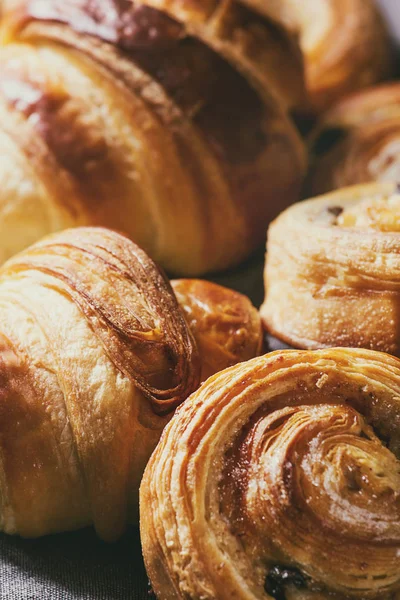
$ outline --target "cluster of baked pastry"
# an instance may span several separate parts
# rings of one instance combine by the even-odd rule
[[[352,600],[400,600],[400,361],[400,151],[400,82],[369,87],[393,74],[393,53],[383,21],[371,0],[3,0],[0,32],[0,270],[0,531],[31,537],[93,525],[101,538],[113,542],[139,517],[144,558],[158,600]],[[259,312],[244,295],[202,279],[168,279],[165,274],[195,277],[238,265],[263,242],[268,225],[269,229],[265,270],[265,300]],[[299,133],[313,123],[307,140]]]

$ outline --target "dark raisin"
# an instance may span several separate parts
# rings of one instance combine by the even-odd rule
[[[332,206],[327,208],[327,211],[331,214],[336,217],[340,216],[340,215],[343,211],[344,210],[343,207],[337,206]]]
[[[333,149],[333,147],[344,139],[347,134],[347,130],[339,127],[332,127],[326,129],[322,131],[315,141],[312,148],[313,152],[315,156],[321,155],[326,153]]]
[[[265,592],[277,600],[286,600],[285,589],[285,585],[293,585],[298,589],[302,589],[306,588],[306,578],[297,568],[278,566],[280,565],[276,565],[271,568],[266,578],[264,586]]]

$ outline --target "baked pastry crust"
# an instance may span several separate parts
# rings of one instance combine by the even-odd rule
[[[141,536],[146,566],[158,600],[268,599],[315,600],[364,598],[386,600],[398,598],[400,586],[399,433],[400,361],[385,354],[355,349],[330,349],[318,351],[280,351],[238,365],[212,377],[177,410],[147,466],[140,490]]]
[[[400,352],[400,317],[399,313],[400,273],[400,201],[399,190],[395,184],[374,183],[347,188],[297,204],[283,213],[269,228],[265,272],[265,300],[261,310],[262,319],[269,332],[296,348],[317,348],[333,346],[363,347],[388,352],[397,356]]]
[[[1,25],[2,49],[0,60],[0,190],[0,262],[50,232],[76,225],[103,225],[118,229],[135,241],[170,273],[192,276],[237,265],[262,243],[267,223],[284,207],[298,199],[305,169],[305,148],[286,112],[301,96],[302,67],[290,36],[261,16],[235,4],[208,17],[210,22],[199,23],[207,5],[196,11],[196,3],[182,16],[162,5],[155,9],[152,2],[105,0],[101,4],[82,0],[26,0],[21,8],[10,12]],[[261,71],[261,64],[267,57],[281,68]],[[299,73],[298,77],[281,77],[286,71]]]
[[[99,536],[112,541],[123,532],[127,524],[137,519],[139,485],[145,465],[174,409],[199,385],[202,367],[196,343],[185,317],[185,305],[180,306],[167,279],[141,249],[120,234],[101,228],[76,228],[48,237],[6,263],[0,272],[0,530],[28,537],[75,529],[93,524]],[[215,315],[212,328],[207,329],[216,286],[205,282],[193,282],[192,303],[197,290],[206,303],[207,311],[197,308],[195,334],[199,330],[210,355],[207,368],[216,363],[212,358],[214,338],[224,347],[224,328],[219,326],[219,314]],[[254,315],[255,309],[232,291],[232,305],[241,308],[243,336],[253,340],[257,330],[260,338],[260,322]],[[223,289],[220,293],[228,297],[230,292]],[[230,355],[223,366],[232,364]],[[220,349],[216,358],[222,363]]]
[[[356,93],[338,103],[323,116],[310,137],[311,166],[308,178],[307,189],[310,195],[319,195],[342,187],[374,181],[400,181],[400,83],[389,83]]]
[[[387,30],[375,2],[369,0],[240,0],[246,5],[277,20],[299,36],[300,44],[305,56],[306,80],[312,108],[319,113],[350,92],[370,86],[387,77],[393,70],[393,58]]]
[[[196,340],[201,362],[201,381],[205,380],[211,375],[237,363],[245,361],[261,354],[263,342],[263,335],[260,315],[247,297],[226,287],[202,280],[179,279],[171,281],[172,288],[183,310],[192,333]]]

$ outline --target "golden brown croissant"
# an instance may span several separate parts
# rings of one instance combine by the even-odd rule
[[[287,205],[297,200],[305,166],[303,145],[287,115],[288,108],[297,104],[302,92],[302,64],[293,42],[284,29],[235,2],[166,2],[105,0],[101,2],[53,0],[25,0],[19,10],[10,11],[2,23],[1,34],[3,47],[0,59],[0,262],[47,233],[75,225],[106,225],[125,232],[170,272],[194,275],[236,265],[263,241],[266,223]]]
[[[146,469],[140,491],[141,537],[146,566],[158,600],[227,600],[233,598],[240,600],[320,600],[337,599],[397,600],[400,596],[400,464],[399,459],[400,361],[382,353],[353,349],[331,349],[318,351],[281,351],[243,363],[213,376],[181,406],[167,427]]]
[[[201,359],[202,371],[201,377],[203,381],[213,374],[229,366],[249,359],[260,354],[262,347],[262,330],[260,316],[247,297],[222,286],[200,280],[181,280],[173,280],[171,283],[176,296],[185,313],[186,319],[196,340]]]
[[[317,348],[331,346],[362,347],[389,352],[396,355],[400,354],[400,192],[395,184],[374,183],[346,188],[296,205],[284,212],[270,227],[268,237],[265,282],[266,297],[261,312],[263,322],[270,333],[297,348]]]
[[[325,109],[347,93],[369,86],[387,77],[392,71],[392,53],[386,28],[374,0],[241,0],[249,7],[273,18],[298,35],[305,58],[307,86],[313,108],[318,111]]]
[[[101,538],[115,539],[136,516],[139,483],[146,463],[174,409],[198,386],[200,379],[199,352],[179,304],[168,282],[148,256],[125,237],[102,228],[76,228],[48,237],[6,263],[0,272],[0,530],[25,536],[37,536],[93,524]],[[203,281],[189,287],[191,305],[197,292],[206,306],[197,308],[194,335],[201,330],[200,355],[206,346],[210,356],[206,357],[207,368],[214,364],[227,366],[234,360],[243,360],[251,353],[250,345],[227,357],[224,365],[219,347],[214,351],[213,338],[221,347],[230,342],[223,340],[225,321],[219,326],[219,313],[209,318],[216,293],[215,286]],[[255,309],[232,291],[232,309],[244,323],[235,323],[244,340],[260,335],[260,323],[255,316]],[[179,297],[185,302],[185,283],[175,282],[183,290]],[[229,290],[219,292],[227,297]]]
[[[325,114],[310,137],[310,150],[313,157],[307,187],[311,195],[321,194],[346,186],[373,181],[400,181],[400,83],[391,83],[357,93],[343,100]]]

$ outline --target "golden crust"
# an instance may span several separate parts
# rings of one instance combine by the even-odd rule
[[[313,158],[307,185],[310,195],[318,195],[343,187],[373,181],[400,181],[400,86],[397,82],[379,86],[353,95],[340,102],[324,115],[310,137],[310,151]]]
[[[365,347],[398,355],[400,351],[399,293],[400,289],[399,195],[396,185],[375,183],[347,188],[298,204],[284,212],[270,227],[268,235],[265,281],[266,295],[261,314],[265,326],[274,335],[295,347],[311,349],[332,346]]]
[[[146,469],[140,491],[141,537],[146,566],[158,600],[234,598],[247,600],[276,597],[294,600],[312,600],[364,598],[386,600],[398,597],[400,588],[399,434],[400,362],[390,356],[365,350],[332,349],[317,351],[281,351],[240,364],[212,377],[181,406],[166,429]]]
[[[19,10],[12,11],[2,24],[3,51],[0,61],[0,123],[4,122],[4,133],[19,148],[21,162],[28,159],[48,203],[57,207],[57,220],[49,217],[50,224],[68,218],[67,225],[107,225],[125,232],[171,272],[192,275],[221,269],[241,262],[263,239],[266,223],[298,196],[305,165],[303,146],[273,88],[255,82],[251,72],[259,72],[259,58],[253,57],[245,42],[237,47],[228,39],[242,22],[245,29],[247,21],[241,8],[221,17],[221,26],[228,38],[220,51],[210,40],[212,27],[205,38],[188,31],[191,19],[179,20],[152,6],[109,2],[103,11],[83,1],[71,3],[33,0]],[[0,204],[0,210],[18,220],[16,206],[22,192],[18,185]],[[248,38],[258,23],[264,33],[265,19],[249,13]],[[280,39],[272,27],[266,47],[280,49]],[[10,180],[9,167],[0,168],[0,183]],[[24,227],[19,227],[20,248],[24,247]],[[218,27],[213,40],[224,33]],[[0,230],[0,240],[7,235]]]
[[[74,228],[48,237],[7,262],[0,271],[0,530],[31,537],[93,525],[100,537],[109,540],[115,539],[125,530],[126,524],[137,520],[139,483],[145,466],[175,408],[198,386],[201,374],[259,353],[260,321],[250,302],[235,292],[204,282],[174,282],[180,291],[178,301],[167,279],[141,249],[120,234],[101,228]],[[220,298],[238,309],[236,327],[245,333],[243,347],[238,348],[230,339],[233,327],[228,326],[225,312],[216,303]],[[194,337],[185,317],[196,305],[196,293],[204,306],[196,310],[196,322],[190,321]],[[200,337],[200,356],[194,336]]]
[[[350,92],[367,87],[388,77],[393,69],[393,58],[387,30],[375,2],[371,0],[306,0],[299,2],[295,0],[240,0],[244,4],[264,15],[274,18],[299,36],[302,49],[305,57],[306,81],[313,109],[319,113]]]
[[[173,280],[171,284],[179,302],[183,308],[190,328],[196,340],[202,366],[202,381],[206,380],[211,375],[237,363],[245,361],[260,354],[262,346],[262,333],[261,320],[258,312],[247,297],[222,286],[202,280]]]
[[[33,536],[94,524],[99,535],[107,540],[117,538],[134,515],[140,477],[165,423],[179,404],[198,386],[200,373],[197,349],[169,283],[143,251],[120,235],[104,229],[79,228],[52,235],[6,263],[0,273],[2,405],[1,414],[0,458],[2,477],[1,494],[7,508],[2,527],[7,532]]]

